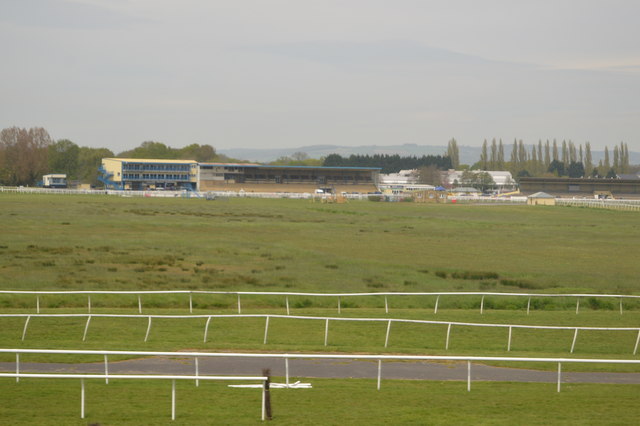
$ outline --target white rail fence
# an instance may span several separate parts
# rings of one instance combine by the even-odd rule
[[[380,297],[384,298],[385,313],[389,313],[389,297],[407,297],[418,296],[435,297],[434,313],[437,313],[441,296],[481,296],[479,308],[481,315],[485,310],[485,297],[519,297],[528,298],[526,311],[528,316],[531,309],[531,298],[576,298],[576,315],[580,310],[580,300],[586,298],[619,299],[619,313],[623,314],[623,300],[640,300],[640,295],[590,294],[574,293],[570,294],[526,293],[478,292],[386,292],[364,293],[314,293],[292,292],[256,292],[240,291],[236,292],[224,291],[190,290],[135,291],[113,291],[109,290],[101,291],[78,290],[66,291],[38,291],[0,290],[0,295],[36,295],[35,303],[36,313],[40,313],[40,306],[41,298],[47,295],[87,295],[87,309],[91,314],[91,295],[130,295],[137,296],[138,313],[142,315],[142,295],[168,295],[183,294],[188,295],[188,304],[190,313],[193,313],[193,295],[232,295],[237,297],[237,313],[242,314],[241,296],[261,295],[266,296],[284,296],[287,315],[290,314],[289,297],[328,297],[337,299],[337,312],[341,314],[341,298],[356,297]]]
[[[203,377],[199,375],[198,358],[213,358],[217,357],[236,358],[275,358],[284,360],[285,366],[285,388],[296,387],[290,383],[291,372],[289,366],[289,359],[373,360],[378,362],[377,375],[377,390],[381,389],[382,369],[382,361],[455,361],[467,363],[467,391],[471,391],[471,374],[472,362],[506,362],[553,363],[557,363],[557,392],[561,391],[561,364],[602,364],[625,365],[640,365],[640,360],[632,359],[590,359],[584,358],[512,357],[470,356],[438,356],[416,355],[349,354],[300,354],[278,353],[220,353],[198,352],[168,352],[146,351],[112,351],[78,350],[28,349],[0,349],[0,353],[11,353],[16,355],[15,369],[17,373],[5,377],[16,377],[17,382],[21,376],[20,369],[20,354],[51,354],[104,356],[105,373],[96,378],[104,378],[108,383],[108,379],[117,377],[108,373],[108,356],[130,355],[145,357],[160,357],[194,358],[194,376],[185,376],[198,384],[198,380]],[[245,378],[237,380],[266,380],[266,377]],[[172,378],[169,376],[161,376],[161,378]]]
[[[261,420],[265,420],[265,403],[266,383],[269,377],[257,376],[203,376],[197,375],[193,376],[185,375],[141,375],[125,374],[109,375],[107,364],[105,364],[105,374],[79,374],[31,373],[21,373],[19,363],[19,353],[16,353],[16,373],[0,373],[0,377],[15,377],[17,382],[22,378],[72,379],[80,379],[81,387],[81,401],[80,418],[85,419],[85,379],[104,379],[108,382],[109,379],[115,380],[128,379],[142,379],[147,380],[152,379],[171,380],[172,384],[171,407],[171,417],[174,421],[176,417],[176,393],[175,384],[176,380],[235,381],[262,381],[262,401]]]
[[[513,329],[554,330],[569,330],[574,331],[569,353],[574,353],[579,331],[613,331],[638,332],[632,352],[636,356],[640,340],[640,327],[598,327],[576,326],[555,326],[508,324],[499,324],[441,321],[405,319],[357,318],[310,316],[277,315],[267,314],[205,315],[137,315],[115,314],[0,314],[0,318],[26,318],[22,334],[22,340],[25,340],[29,323],[32,318],[86,318],[82,341],[86,341],[92,318],[125,318],[146,319],[148,324],[143,342],[147,342],[151,331],[153,319],[206,319],[203,342],[207,342],[209,330],[212,319],[218,318],[265,318],[265,323],[263,345],[268,343],[270,319],[274,318],[279,319],[315,320],[324,322],[324,346],[328,346],[329,330],[329,321],[387,323],[383,347],[387,348],[389,344],[392,323],[400,324],[404,323],[438,325],[447,326],[446,338],[444,346],[445,350],[449,350],[452,327],[473,327],[500,328],[508,330],[507,351],[511,351],[513,334]]]
[[[556,204],[559,205],[580,207],[599,208],[633,211],[640,211],[640,200],[631,200],[593,199],[578,199],[556,198]]]

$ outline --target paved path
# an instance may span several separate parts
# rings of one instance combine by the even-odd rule
[[[377,362],[339,359],[289,359],[289,370],[291,379],[300,378],[377,378]],[[447,380],[467,381],[467,362],[395,362],[387,361],[382,363],[382,379]],[[263,368],[270,368],[273,376],[285,376],[285,363],[283,359],[273,358],[243,358],[221,357],[219,358],[199,358],[199,375],[253,375],[260,374]],[[109,374],[195,374],[195,364],[193,358],[180,359],[163,357],[155,357],[109,362]],[[472,381],[504,381],[556,383],[558,372],[486,366],[481,364],[472,364]],[[562,383],[601,383],[640,384],[640,373],[574,372],[562,372]],[[28,363],[20,362],[20,371],[26,373],[104,373],[104,363],[63,364],[59,363]],[[0,372],[15,372],[15,362],[0,362]]]

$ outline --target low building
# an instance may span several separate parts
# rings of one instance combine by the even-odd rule
[[[68,184],[67,183],[67,174],[49,174],[43,176],[42,182],[42,186],[46,188],[67,188]]]
[[[227,191],[313,193],[317,191],[339,193],[362,193],[377,192],[380,168],[358,167],[330,167],[266,165],[239,163],[200,163],[198,167],[198,191]]]
[[[524,177],[520,179],[520,189],[522,193],[529,194],[540,192],[546,192],[555,196],[568,197],[585,197],[592,198],[596,192],[610,192],[614,198],[640,198],[640,180],[634,179],[611,179],[589,178],[564,178],[542,177]]]
[[[417,170],[401,170],[400,172],[388,174],[380,174],[379,182],[378,186],[381,191],[386,194],[392,194],[396,195],[412,193],[418,191],[425,191],[432,190],[436,187],[432,185],[418,183],[419,181],[419,174]]]
[[[478,173],[485,172],[489,174],[494,182],[494,186],[497,192],[514,191],[517,187],[517,183],[513,178],[509,171],[492,171],[474,170],[471,172]],[[449,170],[443,173],[443,183],[448,187],[453,187],[463,185],[462,176],[465,171]]]
[[[556,201],[555,197],[549,194],[542,192],[538,192],[527,197],[527,205],[555,205]]]

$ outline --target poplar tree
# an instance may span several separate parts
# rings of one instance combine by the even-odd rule
[[[591,176],[591,175],[593,171],[593,163],[591,151],[590,142],[586,142],[585,147],[585,158],[584,162],[585,166],[585,174],[589,176]]]
[[[496,170],[497,166],[498,158],[497,160],[498,155],[497,150],[497,146],[495,138],[492,139],[491,150],[491,157],[490,162],[491,170]]]
[[[546,171],[549,167],[551,162],[550,143],[548,139],[547,140],[545,146],[544,166],[544,168]]]
[[[559,158],[558,153],[558,148],[556,140],[554,138],[553,143],[552,160],[554,161],[558,161]]]
[[[498,159],[497,161],[499,170],[503,170],[505,166],[504,149],[503,143],[501,139],[499,140],[498,153]]]
[[[483,170],[487,170],[487,140],[485,139],[482,145],[482,148],[480,158],[480,165]]]

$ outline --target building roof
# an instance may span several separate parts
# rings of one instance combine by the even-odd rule
[[[538,199],[547,198],[556,198],[552,195],[548,194],[544,192],[538,192],[528,196],[528,198],[540,198]]]
[[[103,158],[103,160],[107,160],[118,161],[125,163],[155,163],[176,164],[197,164],[196,160],[186,160],[164,159],[150,159],[128,158]]]
[[[359,170],[378,171],[382,169],[378,167],[336,167],[314,166],[292,165],[265,165],[250,163],[199,163],[202,165],[214,166],[227,167],[244,167],[255,168],[278,169],[305,169],[310,170],[314,169],[319,170]]]
[[[477,189],[472,187],[459,187],[453,189],[452,192],[467,192],[476,193],[481,192]]]

